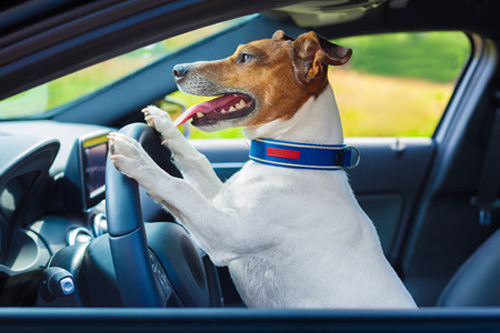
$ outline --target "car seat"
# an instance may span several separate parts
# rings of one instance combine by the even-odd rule
[[[458,307],[477,306],[500,306],[500,230],[497,230],[464,262],[451,279],[443,291],[437,303],[438,306]]]

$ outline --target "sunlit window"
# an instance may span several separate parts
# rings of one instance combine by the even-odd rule
[[[5,119],[40,114],[70,102],[100,89],[127,75],[132,73],[175,51],[187,46],[223,30],[237,23],[237,19],[206,27],[173,37],[126,54],[95,65],[65,76],[24,92],[0,102],[0,119]]]
[[[353,55],[348,65],[344,67],[331,68],[329,74],[330,81],[337,98],[345,136],[418,136],[431,137],[448,104],[458,79],[471,53],[471,45],[467,36],[461,32],[428,32],[426,33],[404,33],[364,36],[341,39],[333,42],[353,49]]]

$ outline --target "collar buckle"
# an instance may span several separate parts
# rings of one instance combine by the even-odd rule
[[[347,146],[346,149],[351,151],[351,154],[350,153],[351,158],[350,165],[348,165],[347,164],[346,169],[352,169],[356,168],[359,164],[360,160],[360,153],[358,149],[356,147],[352,146]],[[355,152],[355,161],[356,162],[352,163],[353,159],[353,154],[352,152]]]

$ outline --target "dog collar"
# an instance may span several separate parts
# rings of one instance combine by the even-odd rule
[[[324,145],[292,142],[260,138],[252,140],[249,155],[250,159],[256,162],[280,167],[317,170],[339,170],[345,168],[350,169],[355,167],[359,164],[360,156],[359,151],[355,147],[344,145]]]

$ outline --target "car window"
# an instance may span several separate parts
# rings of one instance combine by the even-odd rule
[[[471,45],[468,36],[462,32],[424,32],[422,33],[397,33],[378,35],[359,36],[334,40],[333,42],[353,49],[353,56],[347,65],[340,67],[330,67],[329,79],[335,93],[341,116],[345,136],[357,137],[370,136],[431,137],[448,104],[457,81],[471,53]],[[191,127],[187,129],[191,138],[239,138],[243,136],[239,129],[230,129],[213,133],[206,133]],[[176,91],[167,97],[180,100],[188,107],[207,99],[189,95]],[[173,110],[173,118],[181,112]]]
[[[447,106],[459,77],[471,54],[471,44],[469,39],[463,32],[427,32],[425,33],[402,33],[364,36],[341,39],[333,42],[353,48],[353,56],[348,66],[330,69],[329,78],[335,92],[343,124],[344,134],[348,136],[390,136],[413,137],[418,136],[431,137]]]
[[[240,18],[216,24],[173,37],[109,60],[78,71],[21,93],[0,102],[0,119],[16,118],[41,114],[57,107],[61,106],[100,89],[140,69],[173,52],[235,25],[244,18]]]

